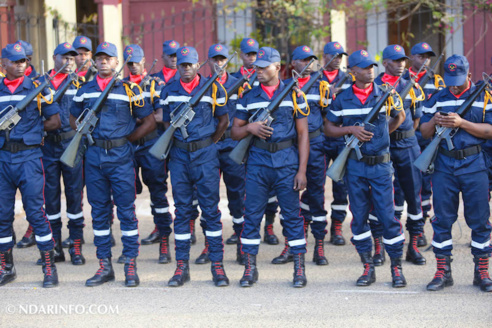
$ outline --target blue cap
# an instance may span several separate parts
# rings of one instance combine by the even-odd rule
[[[194,64],[198,63],[199,58],[196,49],[192,47],[185,46],[185,47],[178,48],[176,53],[177,59],[177,65],[183,64],[185,63]]]
[[[316,59],[318,59],[314,54],[311,48],[307,46],[303,45],[305,46],[300,46],[295,49],[292,54],[292,60],[302,60],[308,58],[313,57]]]
[[[114,44],[107,42],[103,42],[97,47],[95,55],[96,56],[99,54],[105,54],[111,57],[118,57],[117,50],[116,46]]]
[[[350,55],[348,59],[348,67],[350,68],[355,67],[366,68],[372,65],[374,65],[378,66],[373,56],[370,54],[365,50],[358,50]]]
[[[324,54],[337,55],[339,54],[348,55],[344,50],[343,46],[338,42],[334,41],[335,42],[330,42],[325,45],[324,50]]]
[[[209,46],[208,54],[208,58],[212,58],[216,56],[223,56],[227,58],[229,55],[227,47],[223,45],[219,44],[215,44],[210,47]]]
[[[167,55],[171,55],[176,54],[176,53],[179,47],[180,49],[180,44],[177,42],[173,40],[168,40],[163,43],[163,53],[165,53]]]
[[[260,48],[257,55],[256,60],[252,65],[257,66],[261,68],[264,68],[268,66],[273,63],[282,61],[279,53],[276,49],[269,47],[264,47]]]
[[[469,65],[468,61],[465,56],[458,55],[454,54],[445,61],[444,66],[444,81],[447,86],[460,86],[464,84],[466,80],[469,69]]]
[[[71,43],[65,42],[60,44],[55,48],[54,53],[54,55],[61,55],[72,54],[73,56],[77,56],[78,54],[78,53]]]
[[[258,53],[259,49],[259,44],[255,39],[251,38],[243,38],[240,44],[240,49],[244,54],[255,52],[253,53]]]
[[[436,56],[436,55],[433,51],[430,45],[424,42],[422,42],[415,45],[411,48],[411,53],[412,55],[421,54],[428,54],[431,56]]]
[[[33,48],[31,44],[25,41],[21,40],[18,40],[14,43],[20,43],[23,48],[24,48],[26,56],[32,56],[33,54]]]
[[[408,57],[406,56],[404,48],[402,46],[394,44],[395,45],[389,45],[383,49],[383,59],[398,60],[404,58],[408,59]]]
[[[84,48],[90,51],[92,51],[92,44],[91,39],[85,36],[77,36],[73,42],[73,46],[75,49]]]
[[[144,57],[144,51],[139,45],[133,44],[126,46],[123,53],[124,59],[125,62],[130,54],[132,56],[128,62],[139,63],[141,62]]]
[[[15,42],[17,43],[9,44],[4,48],[3,48],[1,53],[2,57],[7,59],[11,61],[17,61],[23,59],[28,59],[25,50],[19,42]]]

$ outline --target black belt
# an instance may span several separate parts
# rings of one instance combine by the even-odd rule
[[[309,140],[313,139],[319,136],[320,134],[321,136],[321,129],[321,128],[314,131],[309,133]]]
[[[104,149],[109,150],[113,148],[120,147],[124,145],[128,142],[129,142],[127,138],[120,138],[118,139],[108,139],[110,140],[102,139],[94,139],[94,146],[96,146]]]
[[[254,147],[255,146],[261,149],[269,151],[270,153],[274,153],[281,150],[291,147],[294,143],[293,140],[286,140],[281,142],[275,143],[269,143],[260,139],[255,139],[254,143]]]
[[[145,136],[145,137],[139,139],[133,142],[134,145],[143,146],[146,142],[155,138],[158,137],[158,133],[157,130],[155,130],[153,131]]]
[[[187,150],[189,152],[194,152],[206,147],[207,147],[213,144],[213,141],[211,137],[198,141],[190,142],[184,142],[174,139],[173,144],[177,147],[181,149]]]
[[[40,145],[26,145],[26,144],[22,142],[18,142],[10,141],[9,142],[5,142],[5,143],[1,149],[2,150],[7,151],[13,153],[17,153],[17,152],[26,150],[33,149],[40,147]]]
[[[469,147],[468,148],[450,151],[445,149],[441,147],[439,148],[439,152],[445,156],[457,159],[458,160],[462,160],[469,156],[474,155],[480,153],[482,149],[480,144],[475,146]]]
[[[76,135],[76,131],[74,130],[70,130],[72,131],[65,132],[58,134],[51,134],[46,136],[45,139],[47,141],[55,143],[60,143],[61,141],[69,139]]]
[[[397,141],[415,136],[415,130],[411,129],[412,130],[400,131],[394,131],[394,132],[390,134],[390,139],[393,141]]]
[[[231,130],[226,130],[219,140],[220,141],[225,141],[223,140],[227,139],[231,138]]]
[[[390,154],[388,153],[381,155],[375,156],[371,156],[363,155],[363,157],[359,160],[354,150],[349,154],[349,158],[352,159],[362,162],[363,162],[369,165],[374,165],[389,162],[390,160]]]

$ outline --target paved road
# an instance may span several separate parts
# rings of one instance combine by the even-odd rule
[[[435,269],[435,261],[431,251],[425,253],[429,263],[421,267],[405,263],[403,269],[409,284],[406,289],[392,289],[389,264],[377,268],[377,283],[367,288],[357,288],[354,282],[362,272],[362,265],[352,245],[337,247],[327,244],[326,251],[330,264],[324,268],[312,264],[313,239],[310,235],[307,269],[308,285],[304,290],[291,288],[292,264],[277,266],[270,264],[271,259],[281,252],[282,246],[261,245],[258,260],[260,279],[256,286],[248,289],[240,288],[238,283],[244,269],[235,263],[235,246],[225,245],[225,268],[232,285],[224,289],[213,287],[209,265],[191,265],[191,282],[180,288],[172,289],[167,287],[167,282],[174,272],[175,264],[157,265],[158,245],[141,246],[138,261],[138,272],[141,279],[140,287],[132,289],[123,287],[123,266],[115,263],[116,281],[97,288],[85,288],[84,281],[95,273],[98,267],[93,244],[90,220],[86,229],[84,252],[87,259],[87,265],[76,267],[67,262],[58,264],[60,287],[53,289],[40,288],[42,276],[41,268],[34,264],[39,254],[34,247],[27,249],[13,249],[18,278],[13,282],[1,288],[0,307],[0,327],[128,327],[166,326],[175,327],[251,327],[255,326],[276,327],[368,327],[372,326],[399,327],[492,327],[492,294],[483,293],[471,285],[473,277],[473,263],[469,248],[470,232],[461,215],[454,231],[455,253],[453,268],[455,286],[436,293],[425,292],[425,286],[432,279]],[[145,237],[153,228],[150,214],[147,190],[139,196],[136,205],[141,236]],[[221,202],[225,238],[232,233],[232,225],[225,202]],[[27,226],[21,206],[17,206],[15,229],[20,236]],[[194,260],[202,251],[203,237],[198,233],[198,244],[192,247],[191,255]],[[121,243],[118,239],[113,252],[115,258],[121,254]],[[348,219],[343,225],[345,238],[350,238]],[[85,205],[86,218],[90,218],[90,205]],[[115,236],[120,236],[119,226],[115,224]],[[431,236],[431,228],[428,222],[425,230]],[[275,231],[280,235],[280,225],[276,222]],[[68,234],[64,228],[64,237]]]

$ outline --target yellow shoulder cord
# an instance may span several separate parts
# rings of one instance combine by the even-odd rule
[[[484,102],[483,113],[483,122],[485,121],[485,117],[486,109],[487,104],[490,102],[492,103],[492,96],[488,90],[485,90]]]
[[[5,77],[5,76],[1,71],[0,73],[0,77]]]
[[[303,112],[300,108],[297,103],[297,94],[294,90],[292,94],[294,111],[293,116],[294,116],[299,112],[300,114],[304,116],[308,116],[310,113],[310,108],[305,93],[301,91],[301,94],[304,99],[306,106],[306,112]]]
[[[80,79],[83,82],[85,82],[85,78],[81,76],[78,76],[78,74],[76,79],[72,80],[72,84],[78,89],[82,86],[81,85],[79,81]]]
[[[140,87],[140,86],[132,82],[131,81],[129,86],[126,82],[123,84],[125,88],[126,93],[129,98],[129,101],[131,114],[133,114],[133,109],[132,104],[133,104],[138,107],[143,107],[145,103],[144,100],[143,91]],[[135,86],[139,91],[140,92],[138,96],[132,90]]]
[[[244,85],[239,87],[238,92],[238,96],[241,97],[242,93],[247,89],[245,88],[252,89],[251,85],[250,85],[247,81]]]
[[[355,77],[352,73],[348,73],[350,74],[352,78],[352,82],[355,82]]]
[[[212,105],[213,109],[213,113],[214,115],[215,111],[216,106],[222,107],[226,105],[228,101],[228,97],[227,92],[223,85],[219,82],[212,84],[212,97],[213,101]],[[217,93],[218,89],[217,84],[219,84],[223,90],[225,95],[225,102],[221,104],[220,105],[217,101]]]
[[[420,92],[420,96],[417,98],[415,91],[416,90],[412,87],[409,93],[410,99],[411,97],[411,108],[415,109],[416,102],[419,101],[423,101],[425,100],[425,96],[422,87],[418,84],[416,84],[417,87]]]
[[[436,74],[434,76],[434,82],[435,88],[439,90],[439,88],[444,88],[446,87],[445,83],[443,79],[440,75]]]
[[[156,81],[153,79],[152,79],[150,87],[150,93],[151,103],[154,104],[154,97],[159,98],[161,97],[158,95],[157,95],[155,88]]]
[[[40,92],[37,96],[37,106],[40,113],[41,116],[41,99],[43,99],[46,103],[47,105],[52,104],[54,94],[52,89],[50,88],[47,89],[50,91],[50,100],[49,100],[41,93]],[[34,81],[33,82],[34,86],[37,87],[40,85]]]
[[[387,116],[390,116],[391,108],[393,108],[397,111],[401,111],[404,109],[403,106],[403,102],[399,94],[397,92],[393,95],[396,95],[399,99],[399,104],[398,106],[395,104],[393,96],[391,94],[386,103],[387,112]]]
[[[319,86],[320,94],[320,100],[319,104],[322,108],[326,108],[328,105],[328,101],[330,94],[330,86],[328,82],[326,81],[321,81]],[[326,103],[325,101],[326,99]]]

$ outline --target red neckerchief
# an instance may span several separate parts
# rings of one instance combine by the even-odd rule
[[[339,70],[335,70],[331,71],[324,70],[323,73],[326,77],[329,83],[331,84],[334,80],[338,74],[339,72]]]
[[[369,87],[365,89],[361,89],[356,86],[355,83],[352,85],[353,91],[353,92],[357,98],[361,101],[362,104],[364,104],[373,90],[373,84],[371,83]]]
[[[222,84],[226,83],[227,79],[227,73],[225,73],[221,76],[223,77],[219,77],[216,79],[220,84],[224,85]],[[209,76],[212,77],[212,75]]]
[[[171,69],[164,66],[162,70],[162,71],[164,78],[165,82],[167,83],[170,79],[174,77],[177,71],[177,69]]]
[[[20,77],[11,81],[7,79],[7,77],[6,76],[3,80],[4,83],[8,88],[12,94],[13,94],[18,87],[22,84],[24,80],[24,76]]]
[[[30,66],[25,70],[25,74],[23,75],[28,76],[32,73],[32,66]]]
[[[241,66],[240,71],[241,75],[245,76],[249,76],[253,74],[254,74],[255,70],[254,68],[250,70],[249,70],[245,68],[243,67],[245,66]]]
[[[193,80],[191,82],[187,83],[183,82],[180,78],[180,83],[184,90],[189,94],[199,85],[200,80],[200,76],[197,74]]]
[[[424,70],[420,72],[417,77],[416,76],[415,82],[417,82],[425,75],[426,71],[427,70]],[[409,71],[411,75],[412,76],[413,76],[417,75],[417,72],[413,71],[412,66],[411,68],[410,66]]]
[[[399,78],[399,76],[395,76],[389,75],[385,73],[384,73],[381,79],[383,83],[387,83],[394,87],[396,87],[396,85],[394,85]]]
[[[468,82],[468,86],[464,91],[457,95],[456,95],[451,92],[450,93],[458,99],[467,91],[471,88],[471,84],[472,83]]]
[[[96,77],[97,82],[102,92],[103,91],[104,91],[106,87],[109,83],[111,81],[112,77],[105,78],[101,78],[98,73],[98,75]]]
[[[86,73],[87,75],[88,70],[84,70],[86,71],[76,71],[77,75],[80,76],[85,77]]]
[[[280,83],[280,80],[279,80],[277,85],[271,86],[266,86],[262,84],[261,83],[261,87],[263,90],[267,95],[270,99],[272,98],[275,91],[278,87]]]
[[[310,80],[310,76],[309,76],[302,78],[298,78],[298,84],[300,89],[302,89],[306,83]]]
[[[56,71],[54,70],[55,69],[51,70],[49,74],[52,79],[51,82],[56,91],[62,83],[68,75],[68,74],[63,73],[59,73],[55,75]]]
[[[138,85],[140,84],[142,80],[147,74],[146,70],[144,70],[143,74],[139,75],[132,75],[130,72],[129,79],[130,81]]]

